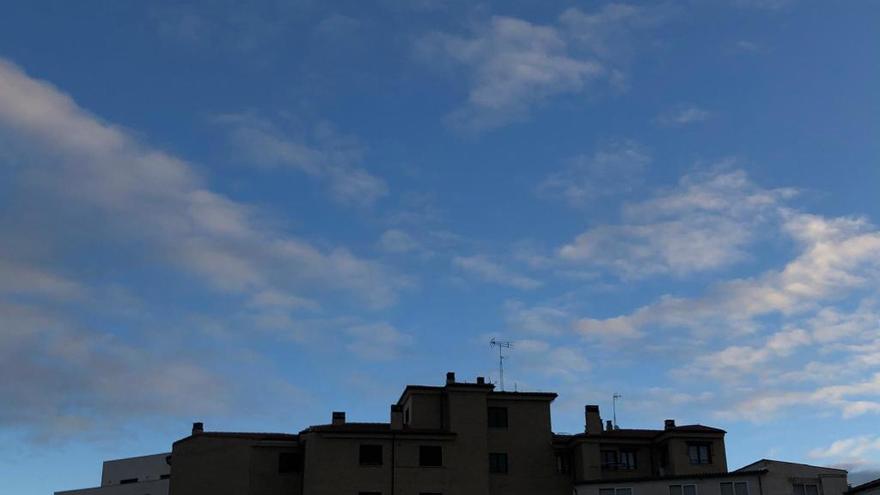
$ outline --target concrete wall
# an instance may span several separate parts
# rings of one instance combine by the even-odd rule
[[[55,495],[167,495],[169,492],[169,480],[165,479],[119,485],[114,485],[91,488],[55,492]]]
[[[289,442],[263,442],[245,438],[221,437],[206,435],[198,435],[175,444],[172,455],[171,482],[171,493],[175,495],[240,495],[244,494],[257,495],[272,494],[299,495],[301,483],[299,474],[278,474],[278,454],[282,452],[299,452],[299,447]]]
[[[102,486],[115,485],[119,484],[121,480],[132,479],[138,479],[138,481],[149,481],[160,480],[162,476],[170,474],[170,466],[167,461],[167,457],[171,455],[171,452],[151,455],[105,461],[102,470]]]

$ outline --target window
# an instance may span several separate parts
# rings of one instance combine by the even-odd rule
[[[508,457],[506,453],[489,453],[489,472],[492,473],[504,474],[508,473]]]
[[[504,407],[488,407],[488,426],[491,428],[508,428],[508,410]]]
[[[362,491],[357,493],[359,494],[357,495],[382,495],[381,492],[373,491],[366,492]]]
[[[692,484],[686,485],[669,485],[669,495],[697,495],[696,485]]]
[[[633,470],[637,468],[636,457],[636,451],[632,450],[623,450],[619,452],[618,464],[618,468],[626,470]]]
[[[408,425],[409,423],[410,425],[410,409],[408,408],[406,408],[404,414],[404,424]]]
[[[599,495],[632,495],[632,488],[600,488],[599,491]]]
[[[287,474],[300,472],[300,456],[298,453],[285,452],[279,453],[278,462],[278,470],[279,474]]]
[[[711,452],[709,443],[688,443],[688,453],[691,464],[711,464]]]
[[[601,450],[601,465],[603,469],[617,469],[618,462],[617,451],[611,450]]]
[[[170,474],[163,474],[161,475],[160,476],[160,480],[170,479]]]
[[[120,484],[129,484],[136,483],[138,482],[138,478],[127,478],[129,479],[124,479],[120,480]]]
[[[419,447],[419,465],[427,467],[438,467],[442,466],[442,446],[429,446],[423,445]]]
[[[571,474],[571,457],[566,453],[562,452],[558,452],[556,455],[556,459],[557,473],[562,474]]]
[[[382,465],[383,461],[382,449],[382,445],[371,445],[366,444],[360,445],[359,456],[359,461],[360,465]]]
[[[749,493],[748,486],[747,482],[742,481],[738,482],[724,482],[720,483],[721,495],[748,495]]]
[[[794,495],[818,495],[818,485],[809,483],[796,483],[793,485],[794,489]]]

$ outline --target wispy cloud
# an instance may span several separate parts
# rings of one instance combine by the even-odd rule
[[[718,269],[742,260],[747,256],[745,248],[755,239],[757,228],[778,215],[783,200],[794,193],[790,189],[767,190],[754,186],[742,171],[701,173],[685,176],[675,188],[645,201],[630,204],[624,208],[624,219],[629,222],[619,225],[602,225],[589,229],[559,249],[558,254],[561,259],[574,263],[602,267],[627,278],[640,278],[661,274],[682,276],[698,272]]]
[[[62,204],[66,210],[76,209],[100,216],[104,235],[133,240],[149,246],[177,267],[196,275],[218,290],[246,293],[271,289],[286,292],[312,286],[349,291],[375,305],[391,304],[402,281],[377,264],[360,258],[343,248],[322,250],[301,239],[268,227],[255,208],[210,190],[188,162],[165,152],[145,146],[121,129],[101,121],[76,105],[71,98],[46,83],[30,78],[14,65],[0,61],[0,130],[16,137],[16,151],[20,163],[30,164],[19,179],[32,203],[37,197]],[[53,211],[44,211],[48,222],[53,222]]]
[[[564,169],[549,176],[538,185],[538,192],[541,196],[562,198],[573,206],[580,206],[600,198],[630,192],[641,184],[646,166],[651,163],[651,156],[637,143],[630,141],[623,141],[604,146],[591,155],[579,155],[569,159]]]
[[[305,135],[286,135],[276,126],[263,118],[248,114],[227,114],[214,119],[227,127],[230,141],[248,164],[268,169],[282,167],[294,169],[327,183],[333,198],[342,203],[364,206],[371,204],[388,193],[387,183],[358,166],[364,152],[362,146],[354,139],[340,135],[330,126],[324,123],[315,127],[310,139]]]
[[[709,111],[695,105],[683,105],[665,112],[657,117],[657,122],[665,126],[674,127],[683,126],[705,121],[710,118],[711,115]]]
[[[660,18],[655,10],[624,4],[610,4],[593,13],[585,13],[575,8],[564,11],[556,24],[542,25],[511,17],[494,16],[485,23],[475,27],[470,35],[463,35],[435,32],[422,39],[418,46],[420,55],[427,63],[436,64],[438,59],[465,67],[469,74],[468,102],[450,115],[451,124],[459,128],[471,131],[490,129],[527,118],[532,110],[553,96],[583,92],[592,82],[603,80],[615,83],[624,77],[616,56],[624,38],[635,30],[655,26]]]
[[[524,290],[536,289],[542,285],[541,281],[532,278],[515,272],[507,268],[483,255],[476,255],[472,256],[457,256],[452,259],[452,264],[457,268],[472,276],[484,281],[511,287]]]

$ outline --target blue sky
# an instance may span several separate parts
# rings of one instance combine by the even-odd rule
[[[880,227],[880,60],[876,3],[743,0],[662,3],[385,1],[370,2],[213,2],[10,2],[0,17],[0,432],[0,475],[13,493],[32,494],[98,484],[101,460],[166,450],[199,419],[210,429],[294,431],[329,420],[330,410],[346,410],[352,420],[382,421],[405,383],[440,384],[446,371],[498,380],[490,337],[513,340],[505,382],[520,389],[558,391],[553,420],[556,432],[581,430],[583,404],[599,403],[608,418],[612,393],[622,394],[617,418],[623,427],[659,427],[666,417],[725,428],[731,469],[762,457],[843,466],[861,474],[880,470]]]

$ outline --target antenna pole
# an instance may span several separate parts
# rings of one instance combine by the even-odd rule
[[[490,341],[490,346],[498,348],[499,356],[499,377],[500,387],[503,392],[505,390],[504,385],[504,368],[503,364],[505,357],[503,353],[503,349],[509,349],[513,347],[513,343],[509,341],[503,341],[492,338]]]
[[[623,397],[620,394],[615,392],[613,395],[612,399],[613,413],[613,425],[615,429],[617,428],[616,407],[616,403],[618,399]]]

